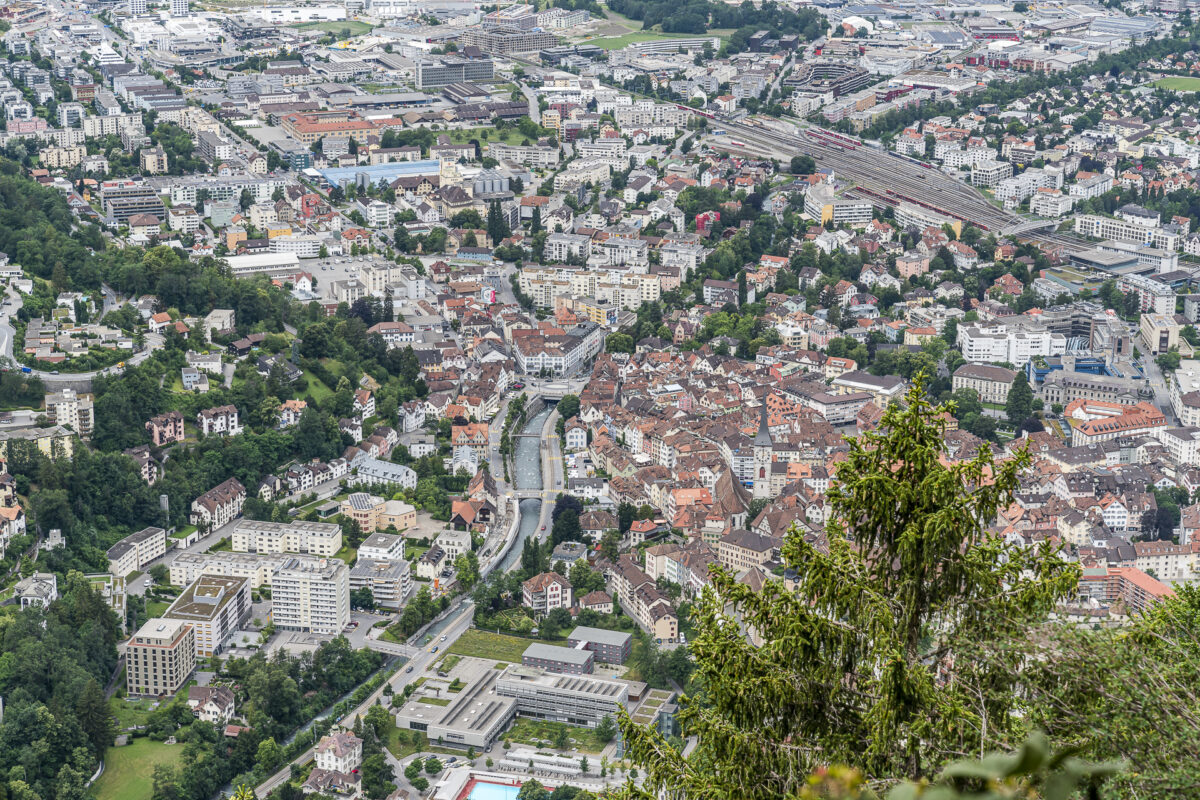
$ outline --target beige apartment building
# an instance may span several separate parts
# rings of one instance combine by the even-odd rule
[[[130,639],[126,649],[127,663],[127,690],[130,695],[159,696],[175,693],[186,683],[195,666],[195,635],[191,625],[181,620],[151,618]]]

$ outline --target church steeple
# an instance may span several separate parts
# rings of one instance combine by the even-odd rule
[[[773,452],[773,444],[768,425],[768,417],[767,396],[764,396],[761,408],[759,429],[753,441],[754,470],[753,489],[753,497],[758,498],[766,498],[770,496],[770,473],[772,468]]]
[[[772,448],[772,441],[769,430],[768,421],[768,410],[765,395],[763,401],[761,408],[760,421],[759,428],[753,443],[756,448],[761,447]]]

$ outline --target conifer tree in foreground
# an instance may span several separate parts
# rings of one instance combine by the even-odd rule
[[[622,713],[620,724],[629,756],[647,777],[642,789],[626,788],[630,796],[656,796],[659,790],[690,798],[778,798],[798,793],[814,770],[830,765],[851,765],[873,786],[932,776],[953,761],[1019,745],[1028,732],[1015,708],[1013,673],[956,655],[959,644],[999,641],[1044,618],[1054,604],[1075,590],[1079,571],[1044,545],[1026,550],[1010,548],[985,529],[1011,501],[1027,454],[997,462],[984,447],[970,460],[947,465],[941,458],[947,406],[931,407],[919,376],[903,402],[886,410],[879,430],[849,441],[850,450],[826,498],[831,512],[826,553],[793,529],[783,545],[784,562],[796,572],[794,591],[773,580],[757,594],[720,568],[693,611],[696,696],[684,698],[680,721],[700,745],[685,759],[652,729],[638,726]],[[759,634],[761,647],[748,642],[747,628]]]

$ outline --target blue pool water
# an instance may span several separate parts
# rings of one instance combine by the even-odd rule
[[[473,787],[468,800],[515,800],[519,792],[519,787],[485,783],[478,783]]]

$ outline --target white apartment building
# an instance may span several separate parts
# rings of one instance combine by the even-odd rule
[[[1015,209],[1041,189],[1058,190],[1062,183],[1062,173],[1057,169],[1038,169],[1034,168],[1017,175],[1001,180],[996,186],[995,192],[997,199],[1001,200],[1006,209]]]
[[[990,147],[970,147],[965,149],[959,148],[947,149],[942,159],[944,165],[955,168],[972,167],[977,164],[995,161],[997,156],[997,149]]]
[[[590,266],[615,266],[628,265],[640,268],[645,268],[649,266],[649,247],[647,242],[638,238],[622,236],[614,236],[597,243],[593,243],[588,260]]]
[[[398,609],[404,605],[412,591],[413,583],[410,563],[402,559],[379,560],[364,558],[361,554],[350,572],[350,590],[370,589],[376,605],[387,608]]]
[[[549,235],[546,239],[544,253],[547,260],[553,262],[565,262],[572,257],[585,259],[589,252],[590,244],[590,238],[584,235],[556,232]]]
[[[339,559],[302,560],[292,558],[272,576],[272,617],[276,626],[284,629],[305,631],[319,634],[338,635],[350,620],[349,587],[349,571],[345,563]]]
[[[1075,197],[1069,194],[1065,194],[1059,190],[1043,188],[1037,190],[1030,199],[1030,210],[1033,214],[1044,217],[1059,218],[1069,213],[1073,207]]]
[[[509,162],[534,167],[544,168],[556,166],[559,160],[559,148],[550,146],[530,145],[513,145],[496,142],[488,143],[487,151],[488,156],[502,162]]]
[[[1174,314],[1176,306],[1176,295],[1173,289],[1166,284],[1148,277],[1140,275],[1124,275],[1119,278],[1118,287],[1124,294],[1137,293],[1139,300],[1139,311],[1156,314]]]
[[[360,199],[356,202],[355,209],[361,213],[367,225],[373,228],[388,226],[392,223],[396,212],[394,207],[381,201],[372,199],[366,201]]]
[[[299,258],[315,258],[319,256],[321,247],[326,241],[319,236],[307,234],[291,234],[289,235],[277,236],[270,239],[270,250],[274,253],[294,253]]]
[[[1097,174],[1079,181],[1067,187],[1068,194],[1075,198],[1086,199],[1098,197],[1111,190],[1114,184],[1113,177],[1106,174]]]
[[[971,183],[976,186],[987,188],[994,188],[1003,180],[1012,176],[1012,167],[1011,163],[995,160],[988,160],[972,164],[971,173]]]
[[[251,589],[270,586],[274,573],[295,559],[318,561],[314,558],[305,556],[292,556],[281,554],[260,554],[227,552],[207,553],[193,553],[185,552],[179,554],[170,564],[170,582],[176,586],[186,586],[204,574],[247,578]]]
[[[236,523],[231,538],[231,549],[235,552],[268,553],[300,553],[323,557],[334,557],[342,547],[342,528],[335,524],[295,520],[281,523],[242,519]]]
[[[1080,215],[1075,218],[1075,232],[1085,236],[1148,245],[1157,248],[1174,251],[1181,247],[1183,236],[1167,231],[1160,227],[1151,227],[1121,219],[1091,215]]]
[[[88,138],[100,138],[108,136],[119,136],[123,130],[128,129],[144,135],[145,129],[142,115],[138,112],[103,116],[90,116],[83,119],[81,124],[84,135]]]
[[[240,425],[237,407],[232,404],[201,410],[197,415],[197,426],[203,435],[236,435],[242,432],[244,428]]]
[[[576,153],[583,158],[593,157],[615,169],[622,170],[628,166],[628,160],[626,154],[626,142],[622,137],[600,138],[593,141],[584,140],[575,143]]]
[[[185,234],[192,234],[200,229],[201,221],[199,214],[193,208],[186,206],[168,209],[167,217],[168,229]]]
[[[202,495],[192,502],[189,521],[198,527],[208,530],[214,530],[228,524],[240,515],[246,496],[246,488],[235,478],[231,478]]]
[[[60,392],[45,395],[46,414],[48,421],[53,424],[69,428],[77,433],[84,439],[90,438],[94,428],[94,413],[92,397],[89,395],[79,396],[75,390],[67,388]]]
[[[156,559],[164,555],[166,551],[166,530],[158,527],[147,527],[124,538],[108,549],[109,573],[122,578],[137,570],[141,570]]]
[[[1178,428],[1157,428],[1151,434],[1161,442],[1170,454],[1175,463],[1188,466],[1200,466],[1200,428],[1194,427],[1182,427]]]
[[[554,187],[555,191],[564,191],[573,185],[586,184],[597,184],[608,179],[612,169],[605,161],[598,158],[588,158],[575,160],[562,172],[555,177]]]
[[[1066,336],[1046,330],[1023,330],[1011,329],[1003,325],[989,326],[965,325],[958,328],[957,343],[966,361],[974,363],[1007,362],[1019,368],[1036,356],[1048,357],[1064,354],[1066,347]]]
[[[384,560],[403,560],[404,537],[398,535],[379,532],[375,532],[362,541],[357,551],[359,559]]]

